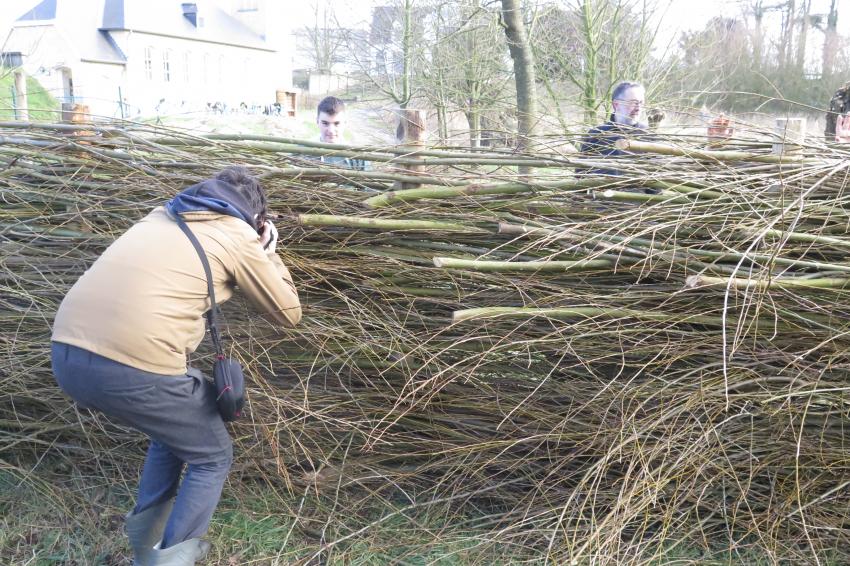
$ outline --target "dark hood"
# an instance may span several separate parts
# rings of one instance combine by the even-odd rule
[[[166,204],[167,211],[173,215],[181,214],[189,212],[208,211],[231,216],[241,219],[255,229],[254,213],[247,199],[234,187],[229,183],[216,179],[207,179],[182,191]]]

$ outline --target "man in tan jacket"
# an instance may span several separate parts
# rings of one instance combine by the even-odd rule
[[[52,339],[52,369],[61,388],[82,406],[95,409],[124,422],[149,436],[151,440],[140,482],[137,504],[128,516],[126,527],[137,565],[191,565],[205,554],[210,545],[200,539],[207,529],[232,461],[232,442],[217,409],[214,389],[197,371],[187,367],[187,356],[195,350],[205,335],[204,313],[210,308],[206,277],[199,255],[174,218],[180,214],[200,242],[210,264],[215,294],[219,303],[228,300],[238,286],[265,316],[280,326],[295,326],[301,319],[300,301],[291,277],[275,251],[277,231],[267,217],[267,203],[263,188],[243,168],[233,167],[183,191],[163,207],[156,208],[113,243],[81,277],[65,297],[55,317]],[[187,469],[181,484],[180,479],[184,465]]]

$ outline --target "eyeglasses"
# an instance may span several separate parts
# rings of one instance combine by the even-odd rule
[[[628,99],[614,99],[614,101],[633,108],[642,107],[646,105],[645,101],[640,100]]]

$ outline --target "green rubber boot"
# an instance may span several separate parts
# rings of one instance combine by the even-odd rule
[[[133,550],[133,566],[147,566],[154,547],[161,539],[169,515],[173,506],[174,500],[170,499],[164,502],[149,508],[139,513],[133,514],[131,510],[125,518],[125,530]]]
[[[203,559],[206,555],[210,548],[210,543],[204,540],[195,538],[180,543],[165,549],[160,549],[158,544],[153,548],[150,561],[146,566],[193,566],[196,561]]]

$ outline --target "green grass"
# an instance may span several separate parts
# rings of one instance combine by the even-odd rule
[[[404,504],[383,500],[379,507],[374,500],[365,505],[354,496],[317,495],[311,491],[298,497],[276,492],[271,486],[257,486],[257,492],[240,492],[241,499],[237,500],[232,492],[223,499],[213,520],[208,537],[213,544],[218,563],[224,564],[228,562],[268,564],[317,563],[336,565],[380,566],[390,564],[416,566],[430,564],[457,566],[477,564],[510,564],[511,560],[499,548],[478,544],[480,534],[464,529],[462,520],[450,514],[447,509],[403,512]]]
[[[125,487],[105,483],[72,471],[68,474],[61,462],[42,463],[36,472],[0,463],[0,564],[25,564],[35,566],[62,565],[116,565],[125,563],[124,553],[117,541],[122,541],[123,515],[120,510],[129,503],[129,495]]]
[[[404,501],[378,498],[374,493],[366,504],[365,494],[338,494],[333,488],[318,494],[311,487],[302,494],[293,494],[268,482],[246,480],[229,482],[206,537],[213,547],[205,564],[226,566],[239,565],[274,566],[292,564],[324,564],[330,566],[429,566],[544,565],[543,554],[490,541],[489,532],[471,526],[478,517],[461,514],[444,506],[427,506],[409,511]],[[50,457],[15,465],[0,460],[0,564],[39,566],[116,566],[129,563],[129,548],[123,532],[123,517],[132,502],[139,460],[123,469],[103,469],[98,461],[81,467]],[[751,547],[738,553],[720,549],[710,552],[694,547],[678,546],[639,561],[648,566],[690,565],[711,566],[766,566],[777,562]],[[828,566],[839,564],[826,558],[821,564]]]
[[[403,513],[404,504],[385,500],[378,506],[373,498],[368,507],[352,495],[317,494],[310,488],[306,494],[293,495],[266,482],[228,482],[206,538],[213,544],[207,564],[234,565],[252,564],[261,565],[312,564],[374,566],[392,564],[416,566],[430,564],[453,566],[480,564],[509,564],[513,562],[496,546],[481,542],[483,533],[470,532],[448,509],[425,509]],[[129,562],[129,548],[123,532],[123,516],[132,504],[136,469],[98,469],[99,463],[84,471],[59,460],[48,458],[16,466],[0,461],[0,564],[25,564],[29,566],[88,565],[115,566]],[[362,529],[359,533],[339,543],[333,542]]]
[[[54,122],[59,120],[60,105],[57,99],[50,95],[35,78],[27,76],[27,96],[30,121],[49,121]],[[0,68],[0,120],[10,120],[17,119],[15,114],[13,93],[14,87],[14,76],[10,69]]]

